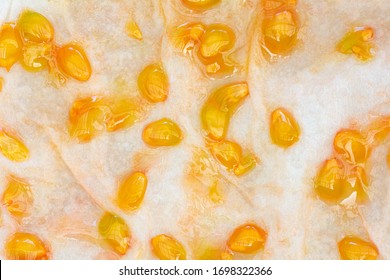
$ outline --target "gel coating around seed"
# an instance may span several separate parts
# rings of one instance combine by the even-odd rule
[[[33,234],[29,233],[21,232],[17,232],[10,237],[7,241],[5,245],[5,254],[7,259],[14,260],[45,260],[49,259],[49,252],[46,246],[42,240],[37,236]]]
[[[358,237],[354,236],[345,236],[342,240],[338,242],[338,249],[340,254],[340,258],[344,260],[376,260],[379,254],[377,247],[372,242],[364,240]]]
[[[143,200],[146,191],[147,185],[147,179],[144,173],[140,172],[135,172],[128,177],[122,182],[120,184],[117,196],[117,203],[119,207],[124,211],[130,211],[138,209]]]
[[[151,243],[153,252],[160,260],[185,260],[186,258],[186,253],[185,249],[181,243],[173,237],[163,234],[155,236],[151,239]]]
[[[359,164],[364,163],[367,159],[369,155],[369,149],[366,143],[366,139],[360,132],[353,130],[342,130],[336,134],[334,141],[334,148],[336,152],[342,155],[349,163],[354,164]]]
[[[246,254],[250,254],[255,253],[264,248],[265,243],[267,239],[267,233],[261,228],[254,224],[245,224],[235,229],[227,242],[227,246],[234,252]]]
[[[347,33],[336,46],[337,51],[344,54],[354,54],[359,60],[366,61],[373,58],[373,49],[374,47],[371,41],[374,36],[374,29],[370,27],[358,27],[353,30]]]
[[[121,255],[125,255],[130,246],[130,238],[131,238],[129,229],[127,225],[124,220],[120,217],[112,213],[106,212],[100,220],[98,224],[98,230],[103,239],[110,247],[112,249],[117,253]]]
[[[142,134],[142,138],[145,143],[153,147],[169,146],[173,146],[178,145],[181,141],[183,137],[182,132],[180,128],[176,123],[171,120],[167,118],[164,118],[157,121],[151,123],[145,127]]]

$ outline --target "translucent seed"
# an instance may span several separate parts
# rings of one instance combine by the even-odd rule
[[[209,188],[209,196],[212,202],[219,204],[224,202],[224,198],[222,193],[219,187],[218,182],[219,181],[215,181]]]
[[[169,92],[169,83],[168,78],[161,64],[160,63],[157,63],[146,66],[139,75],[138,80],[138,86],[141,93],[143,97],[147,99],[148,101],[153,103],[162,102],[166,100]]]
[[[6,206],[11,215],[18,217],[29,216],[33,201],[33,198],[30,187],[27,182],[26,182],[21,179],[14,177],[10,177],[2,198],[3,205]]]
[[[290,112],[282,108],[278,108],[271,113],[270,128],[270,135],[273,143],[283,148],[288,148],[299,140],[300,134],[300,129],[298,124]]]
[[[354,164],[359,164],[364,163],[367,159],[369,155],[369,149],[366,143],[366,139],[360,132],[353,130],[342,130],[336,134],[334,141],[334,147],[336,152],[340,154],[345,158],[347,162]]]
[[[227,245],[232,251],[240,253],[248,254],[255,253],[260,250],[263,249],[267,238],[267,233],[261,228],[253,224],[245,224],[235,229],[227,242]]]
[[[19,162],[21,162],[27,160],[29,156],[29,151],[28,149],[22,141],[17,135],[5,130],[5,129],[0,128],[0,152],[7,158],[12,161]]]
[[[348,181],[344,167],[340,161],[334,158],[326,161],[320,170],[315,179],[315,190],[320,199],[325,202],[329,204],[336,204],[340,203],[344,199],[349,197],[353,191],[351,185]]]
[[[7,241],[5,245],[5,254],[7,259],[14,260],[45,260],[49,259],[49,252],[43,241],[40,238],[33,234],[27,233],[19,232],[12,235]]]
[[[2,24],[0,31],[0,67],[5,67],[9,71],[14,64],[19,60],[22,54],[22,42],[18,33],[10,24]]]
[[[126,32],[128,36],[134,38],[138,40],[142,40],[143,38],[142,32],[141,31],[138,25],[134,20],[130,20],[126,25]]]
[[[90,76],[91,76],[92,72],[91,66],[86,54],[81,46],[73,44],[68,44],[61,47],[57,50],[57,63],[60,70],[65,74],[79,81],[85,81],[89,80]]]
[[[225,140],[222,140],[222,141],[210,144],[210,149],[213,156],[224,166],[229,170],[231,170],[239,164],[242,155],[242,151],[241,147],[237,143]]]
[[[132,98],[126,97],[121,98],[117,98],[108,103],[108,105],[110,108],[110,113],[107,113],[105,118],[106,120],[106,128],[108,132],[116,131],[120,129],[124,129],[129,127],[133,125],[143,117],[143,110],[141,105]]]
[[[377,247],[372,242],[364,240],[358,237],[354,236],[345,236],[342,240],[338,242],[338,249],[340,254],[340,258],[344,260],[376,260],[379,254]]]
[[[26,70],[34,72],[35,71],[40,71],[48,67],[48,59],[50,59],[53,49],[53,44],[42,43],[38,44],[39,43],[26,43],[23,48],[23,56],[21,60],[22,65]]]
[[[189,9],[198,12],[202,12],[211,8],[215,6],[221,2],[221,0],[181,0],[182,4]]]
[[[297,40],[297,36],[299,29],[298,23],[297,14],[295,10],[284,10],[276,13],[271,16],[264,19],[262,24],[263,40],[263,47],[265,51],[269,56],[271,58],[276,55],[285,55],[289,53],[293,48],[296,44]]]
[[[200,53],[203,57],[208,58],[213,57],[217,55],[222,52],[225,52],[229,50],[234,47],[235,41],[235,34],[231,28],[225,25],[219,24],[212,24],[207,27],[206,31],[201,38]]]
[[[105,117],[108,111],[109,113],[109,108],[106,101],[101,97],[87,97],[75,101],[69,113],[69,133],[71,137],[77,137],[80,142],[87,142],[91,140],[100,130],[101,132],[104,128]]]
[[[40,14],[36,12],[27,10],[22,13],[19,18],[17,22],[17,28],[20,34],[24,41],[29,42],[41,43],[45,42],[49,42],[53,40],[54,36],[54,30],[52,25],[47,18]]]
[[[146,191],[147,185],[147,179],[144,173],[139,172],[135,172],[127,178],[120,184],[117,196],[117,202],[119,207],[124,211],[130,211],[138,209],[143,200]]]
[[[131,238],[129,229],[124,220],[118,216],[112,213],[106,212],[100,220],[98,225],[98,229],[100,234],[108,245],[117,253],[121,255],[125,255],[130,245],[130,238]]]
[[[185,260],[186,258],[186,252],[183,246],[179,241],[174,238],[164,234],[163,234],[156,236],[151,239],[151,243],[153,252],[159,259],[164,260]]]
[[[210,95],[202,109],[201,114],[201,120],[202,126],[208,137],[215,140],[220,140],[225,138],[231,117],[247,95],[249,94],[247,83],[242,82],[227,85],[219,88]]]
[[[170,29],[168,33],[170,40],[175,48],[179,50],[184,54],[188,54],[192,52],[195,46],[199,43],[201,38],[205,31],[205,26],[200,23],[187,23],[180,25]]]
[[[370,27],[359,27],[351,31],[346,34],[336,47],[337,51],[344,54],[355,54],[360,60],[365,61],[371,59],[373,56],[373,45],[370,41],[374,38],[374,30]]]
[[[235,166],[233,170],[235,175],[238,176],[244,175],[256,167],[257,163],[257,160],[255,156],[251,154],[241,158],[239,164],[236,166]]]
[[[182,132],[179,126],[171,120],[167,118],[164,118],[157,121],[151,123],[145,127],[142,134],[142,138],[145,143],[149,145],[154,147],[165,146],[171,146],[178,145],[181,141],[183,137]]]

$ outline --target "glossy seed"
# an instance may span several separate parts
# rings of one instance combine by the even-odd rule
[[[352,31],[348,32],[336,46],[337,51],[344,54],[352,54],[356,55],[359,60],[365,61],[373,58],[373,49],[374,47],[371,41],[374,36],[374,32],[373,28],[369,27],[357,27]]]
[[[358,237],[354,236],[345,236],[342,240],[338,242],[338,249],[340,254],[340,258],[344,260],[376,260],[379,254],[377,247],[372,242],[364,240]]]
[[[135,99],[128,97],[115,97],[108,100],[106,104],[109,109],[110,110],[106,110],[105,120],[106,126],[107,131],[111,132],[130,127],[140,120],[143,116],[143,110],[141,105]]]
[[[205,31],[205,26],[200,23],[186,23],[172,28],[168,31],[168,35],[173,46],[184,54],[188,54],[192,52],[195,46],[199,43],[201,38]]]
[[[10,177],[8,181],[7,185],[4,191],[2,199],[3,204],[7,209],[11,215],[18,217],[28,216],[32,207],[33,199],[32,193],[29,184],[23,180],[19,178],[14,177]]]
[[[45,244],[40,238],[35,235],[30,233],[19,232],[12,235],[7,241],[5,245],[5,255],[7,259],[14,260],[45,260],[49,259],[49,252]]]
[[[179,241],[172,237],[164,234],[163,234],[155,236],[151,239],[151,243],[153,252],[160,260],[185,260],[186,258],[186,252],[183,246]]]
[[[119,207],[124,211],[130,211],[138,209],[143,200],[146,191],[147,185],[147,179],[144,173],[139,172],[135,172],[127,178],[120,184],[117,196],[117,202]]]
[[[242,155],[242,150],[240,146],[236,143],[231,141],[223,140],[222,141],[210,144],[210,150],[215,159],[216,159],[224,166],[229,170],[233,170],[233,168],[239,165]]]
[[[359,204],[366,203],[369,199],[368,195],[368,191],[369,181],[368,176],[364,168],[360,166],[355,166],[355,167],[351,169],[347,177],[347,179],[349,183],[352,188],[352,192],[356,193],[356,196],[355,201]]]
[[[360,164],[365,162],[369,156],[369,149],[366,143],[367,142],[364,136],[359,132],[355,130],[342,130],[335,135],[334,142],[334,148],[336,152],[340,154],[344,157],[346,161],[352,164]]]
[[[336,204],[340,203],[344,199],[349,197],[353,191],[352,187],[348,180],[345,169],[342,163],[338,159],[334,158],[325,162],[321,168],[315,179],[315,190],[319,198],[323,201],[329,204]]]
[[[201,38],[200,53],[203,57],[207,58],[215,56],[220,53],[225,52],[229,50],[234,46],[235,42],[235,35],[232,29],[226,25],[216,24],[212,24],[207,27],[206,31]]]
[[[92,73],[91,65],[85,52],[82,47],[74,44],[68,44],[58,48],[57,53],[57,63],[60,70],[66,75],[75,79],[79,81],[88,81]]]
[[[42,15],[36,12],[27,10],[20,14],[20,16],[17,22],[17,28],[20,34],[24,41],[29,42],[41,43],[48,42],[52,41],[54,37],[54,29],[52,25],[49,20]]]
[[[261,228],[256,225],[252,224],[245,224],[235,229],[227,242],[229,249],[235,252],[247,254],[255,253],[260,250],[263,249],[267,238],[267,233]]]
[[[299,140],[300,134],[300,129],[298,124],[292,114],[286,110],[282,108],[278,108],[271,113],[270,126],[270,136],[273,143],[280,147],[284,148],[288,148]]]
[[[104,123],[106,114],[109,112],[109,108],[105,99],[101,97],[88,97],[86,98],[82,98],[75,101],[72,106],[69,113],[69,133],[71,137],[75,137],[81,142],[87,142],[91,140],[100,131],[104,130]]]
[[[238,176],[244,175],[256,167],[257,163],[257,160],[255,156],[251,154],[241,157],[239,164],[236,166],[235,166],[233,170],[235,175]]]
[[[146,66],[139,75],[138,80],[138,86],[141,93],[143,97],[147,99],[148,101],[153,103],[162,102],[166,100],[169,92],[169,83],[168,78],[161,64],[160,63],[157,63]]]
[[[5,67],[9,71],[14,64],[21,58],[22,52],[22,42],[19,34],[13,26],[9,24],[3,24],[0,29],[0,67]]]
[[[244,82],[239,83],[233,83],[219,88],[210,95],[202,108],[201,115],[201,121],[203,129],[208,137],[215,140],[221,140],[225,138],[231,117],[248,94],[249,94],[248,85]]]
[[[149,145],[154,147],[167,146],[171,146],[178,145],[181,141],[183,137],[182,132],[180,128],[176,123],[171,120],[167,118],[164,118],[157,121],[151,123],[145,127],[142,134],[142,138],[145,143]]]
[[[0,152],[7,158],[12,161],[19,162],[21,162],[27,160],[29,156],[29,151],[28,149],[20,138],[15,134],[11,132],[4,129],[0,128]]]
[[[263,48],[270,59],[274,56],[283,56],[288,54],[293,48],[296,45],[299,28],[296,10],[282,10],[263,20],[262,28],[263,34]]]
[[[98,230],[103,239],[110,247],[112,249],[117,253],[121,255],[125,255],[130,245],[130,240],[131,238],[129,229],[124,220],[120,217],[112,213],[106,212],[100,220],[98,224]]]
[[[138,40],[142,40],[143,38],[142,32],[141,31],[138,25],[134,20],[130,20],[126,25],[126,32],[128,36],[134,38]]]
[[[214,7],[220,3],[222,1],[220,0],[181,0],[182,4],[189,9],[198,12],[202,12],[209,9]]]

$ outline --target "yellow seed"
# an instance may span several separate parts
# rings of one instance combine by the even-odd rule
[[[163,234],[156,236],[151,239],[151,243],[153,252],[159,259],[164,260],[185,260],[186,258],[186,252],[183,246],[179,241],[174,238],[164,234]]]
[[[12,161],[21,162],[27,160],[29,156],[29,150],[18,136],[4,129],[0,128],[0,152],[7,158]]]
[[[198,12],[202,12],[211,8],[214,7],[222,1],[220,0],[181,0],[182,4],[189,9]]]
[[[270,128],[270,135],[273,143],[283,148],[288,148],[299,140],[300,134],[300,129],[298,124],[295,120],[291,113],[286,110],[282,108],[278,108],[271,113]]]
[[[144,173],[139,172],[135,172],[127,178],[120,184],[117,196],[117,202],[119,207],[124,211],[130,211],[138,209],[143,200],[146,191],[147,185],[147,179]]]
[[[222,140],[222,141],[210,144],[210,149],[213,156],[224,166],[229,170],[233,170],[233,168],[239,165],[241,158],[242,154],[242,150],[240,146],[237,143],[225,140]]]
[[[120,217],[112,213],[106,212],[100,220],[98,225],[98,229],[100,234],[103,238],[106,243],[117,253],[121,255],[125,255],[130,245],[130,240],[131,238],[129,229],[124,220]]]
[[[365,137],[359,132],[355,130],[342,130],[336,134],[334,141],[334,147],[336,152],[340,154],[345,158],[347,162],[354,164],[360,164],[365,162],[369,156],[369,149],[366,143]]]
[[[24,41],[29,42],[41,43],[48,42],[52,41],[54,37],[54,29],[52,25],[49,20],[42,15],[36,12],[27,10],[20,14],[20,16],[17,22],[17,28],[20,34]]]
[[[209,188],[209,196],[211,200],[212,201],[217,204],[223,203],[224,201],[223,195],[218,185],[218,181],[215,181]]]
[[[45,260],[49,259],[49,252],[45,244],[40,238],[35,235],[30,233],[19,232],[12,235],[7,241],[5,245],[5,254],[7,259],[14,260]]]
[[[379,254],[377,247],[372,242],[364,240],[358,237],[354,236],[345,236],[342,240],[338,242],[338,249],[340,254],[340,258],[344,260],[376,260]]]
[[[130,20],[126,25],[126,32],[128,36],[136,39],[141,40],[143,39],[143,36],[141,31],[138,25],[134,20]]]
[[[267,233],[261,228],[256,225],[252,224],[245,224],[233,230],[234,231],[227,242],[227,245],[232,251],[240,253],[248,254],[255,253],[260,250],[263,249],[267,238]]]
[[[106,128],[108,132],[116,131],[120,129],[124,129],[129,127],[133,125],[143,117],[143,111],[142,107],[135,99],[127,97],[121,98],[116,98],[108,102],[107,105],[110,109],[110,112],[106,114],[105,120],[106,124]]]
[[[249,93],[248,87],[246,82],[242,82],[240,83],[233,83],[219,88],[210,95],[203,107],[201,113],[201,120],[202,126],[208,137],[215,140],[220,140],[225,138],[231,117],[244,99]]]
[[[153,103],[162,102],[166,100],[169,92],[169,83],[168,78],[161,64],[160,63],[157,63],[146,66],[139,75],[138,80],[138,86],[141,93],[143,97],[147,99],[148,101]]]
[[[145,143],[149,145],[154,147],[165,146],[171,146],[178,145],[181,141],[183,137],[182,132],[180,128],[176,123],[171,120],[167,118],[164,118],[157,121],[151,123],[145,127],[142,134],[142,138]]]
[[[75,101],[69,113],[69,133],[71,137],[77,137],[80,142],[87,142],[91,140],[98,132],[104,130],[104,125],[105,117],[110,108],[107,105],[107,101],[101,97],[87,97]]]
[[[19,60],[22,54],[22,42],[18,33],[16,29],[15,29],[9,24],[2,24],[0,31],[0,67],[5,67],[9,71],[14,64]]]
[[[216,24],[212,24],[207,27],[206,31],[201,38],[200,53],[203,57],[208,58],[216,56],[220,53],[225,52],[229,50],[234,46],[235,42],[235,35],[232,29],[226,25]]]
[[[346,198],[348,198],[351,194],[353,192],[351,184],[348,182],[345,169],[341,162],[335,158],[325,161],[315,179],[315,190],[320,199],[329,204],[337,204]]]
[[[367,192],[369,183],[368,177],[364,168],[360,166],[356,166],[350,170],[350,172],[347,177],[347,179],[349,183],[352,188],[352,192],[356,192],[356,202],[360,204],[367,202],[369,199]]]
[[[205,26],[200,23],[186,23],[172,28],[168,31],[168,35],[173,46],[184,54],[188,54],[192,52],[195,46],[199,43],[201,38],[205,31]]]
[[[57,63],[59,68],[64,74],[73,78],[79,81],[87,81],[91,77],[92,71],[90,63],[84,49],[80,46],[73,44],[68,44],[58,48],[57,53]]]
[[[33,201],[33,198],[29,184],[21,179],[14,177],[10,177],[7,185],[4,191],[2,200],[4,206],[6,206],[11,215],[18,217],[29,216]]]
[[[267,58],[271,59],[275,56],[286,55],[290,52],[296,44],[297,40],[297,35],[299,30],[298,17],[296,11],[292,9],[286,9],[284,10],[279,10],[275,13],[271,13],[271,16],[266,16],[262,23],[263,41],[262,46],[265,54],[267,54]]]
[[[239,164],[236,166],[235,166],[233,170],[235,175],[238,176],[244,175],[256,167],[257,161],[255,156],[251,154],[241,158]]]
[[[372,51],[374,47],[370,41],[374,38],[374,30],[370,27],[359,27],[351,31],[346,34],[336,47],[337,51],[344,54],[355,54],[360,60],[365,61],[371,59],[373,55]]]
[[[22,65],[26,70],[34,72],[35,71],[39,71],[45,69],[48,65],[48,61],[51,57],[53,49],[53,45],[46,43],[25,43],[23,49],[23,56],[21,60]]]

